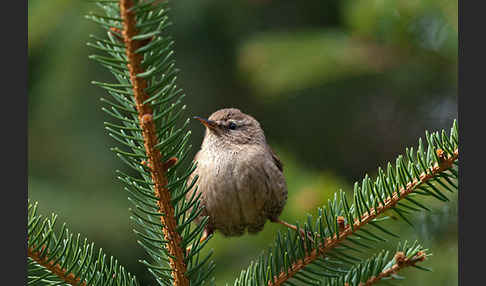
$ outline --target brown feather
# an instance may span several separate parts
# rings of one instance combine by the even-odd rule
[[[283,172],[283,163],[272,149],[269,145],[268,147],[269,149],[275,164],[278,168],[279,170]]]

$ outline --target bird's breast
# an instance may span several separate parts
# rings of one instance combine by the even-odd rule
[[[210,223],[215,229],[219,229],[224,235],[241,235],[247,227],[259,226],[264,224],[266,219],[263,208],[268,195],[268,191],[265,186],[267,177],[256,165],[246,159],[248,154],[243,154],[244,151],[233,150],[216,153],[208,153],[198,158],[198,165],[195,172],[199,175],[198,190],[202,193],[202,197],[206,210],[207,214],[210,218]]]

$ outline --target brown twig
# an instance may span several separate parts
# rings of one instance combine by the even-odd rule
[[[47,256],[41,257],[41,252],[37,251],[32,247],[28,247],[28,256],[35,261],[40,265],[44,267],[64,281],[69,284],[75,286],[85,286],[88,284],[84,281],[80,284],[80,278],[75,276],[73,273],[68,273],[66,269],[61,267],[61,265],[57,264],[54,265],[54,261],[50,260]]]
[[[399,197],[395,191],[392,197],[388,197],[384,202],[384,206],[381,202],[377,208],[370,208],[370,212],[365,212],[360,220],[356,219],[353,225],[353,230],[348,223],[343,231],[340,231],[338,237],[327,238],[323,246],[322,243],[316,248],[309,252],[307,256],[299,260],[291,265],[288,270],[283,271],[271,281],[268,282],[268,286],[276,286],[281,285],[296,274],[299,271],[322,255],[331,250],[335,247],[342,241],[372,220],[378,217],[378,216],[394,206],[405,197],[414,191],[417,186],[428,181],[439,173],[451,168],[453,164],[458,158],[458,150],[456,149],[453,156],[441,160],[440,164],[430,168],[428,172],[421,175],[419,180],[416,179],[405,187],[399,190],[400,194]]]
[[[153,110],[149,104],[142,104],[148,97],[145,91],[148,85],[146,80],[136,76],[144,71],[141,64],[143,56],[134,52],[143,45],[143,41],[131,40],[137,34],[135,13],[129,9],[134,6],[134,0],[120,0],[120,15],[123,20],[123,28],[122,35],[126,50],[126,54],[128,61],[128,67],[139,120],[144,140],[144,145],[150,167],[151,175],[154,185],[155,194],[158,199],[157,205],[160,213],[164,215],[160,216],[163,227],[164,238],[168,241],[167,245],[174,284],[184,286],[189,285],[189,281],[185,275],[187,268],[184,262],[184,251],[181,245],[181,236],[176,230],[177,224],[174,214],[174,209],[171,203],[170,193],[166,187],[167,183],[166,172],[162,155],[155,147],[157,143],[156,127],[153,118]]]

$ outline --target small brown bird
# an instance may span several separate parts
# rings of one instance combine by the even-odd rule
[[[201,201],[205,208],[198,220],[207,215],[209,219],[202,241],[217,229],[225,236],[242,236],[246,230],[250,233],[256,233],[262,230],[267,220],[280,223],[295,230],[296,227],[279,219],[287,199],[287,187],[283,172],[283,164],[267,143],[262,128],[257,120],[235,108],[217,110],[207,119],[199,117],[193,117],[206,126],[205,136],[200,150],[193,160],[197,162],[197,167],[192,176],[199,175],[197,192],[201,192]],[[191,196],[192,192],[187,195]]]

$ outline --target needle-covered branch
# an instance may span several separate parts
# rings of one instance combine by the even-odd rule
[[[319,285],[324,286],[369,286],[378,283],[379,281],[400,278],[397,274],[400,270],[409,267],[413,267],[427,271],[431,271],[427,268],[416,265],[423,263],[430,254],[427,249],[423,249],[416,241],[412,244],[408,244],[406,240],[403,245],[399,245],[394,255],[390,258],[390,251],[382,251],[377,254],[353,267],[345,273],[335,278],[324,279]]]
[[[40,266],[45,268],[48,271],[55,275],[66,283],[75,286],[85,286],[87,285],[85,281],[81,282],[80,278],[75,276],[72,272],[67,272],[67,268],[61,268],[61,264],[54,264],[54,262],[46,257],[42,257],[41,251],[35,251],[33,247],[29,247],[27,251],[27,256],[36,263]],[[32,279],[40,278],[40,275],[34,278],[32,274],[30,277]],[[47,278],[47,274],[43,279]]]
[[[184,286],[189,285],[189,281],[185,274],[187,267],[184,262],[184,249],[181,244],[181,236],[177,231],[177,223],[174,214],[174,208],[171,203],[171,194],[166,188],[168,181],[166,175],[166,169],[164,169],[164,159],[160,151],[154,147],[159,143],[156,133],[156,127],[153,118],[153,111],[150,103],[146,103],[148,96],[146,92],[148,86],[147,79],[137,76],[147,71],[142,68],[143,54],[137,52],[142,46],[142,40],[133,39],[140,35],[136,23],[135,14],[132,10],[135,4],[133,0],[120,0],[120,14],[122,21],[123,28],[122,35],[128,61],[127,65],[132,85],[133,92],[138,118],[144,141],[145,152],[149,163],[151,176],[156,198],[165,240],[167,241],[167,246],[174,284]]]
[[[109,107],[102,109],[116,119],[118,123],[105,122],[106,129],[111,137],[128,149],[112,148],[118,157],[141,176],[134,176],[125,171],[118,171],[120,180],[125,183],[130,201],[133,205],[131,218],[136,227],[134,231],[139,237],[139,243],[151,257],[151,261],[141,261],[155,277],[160,285],[199,285],[209,280],[213,267],[206,257],[200,260],[199,253],[204,244],[197,244],[203,233],[204,227],[191,225],[202,209],[197,196],[186,200],[186,195],[195,185],[195,181],[188,182],[188,178],[195,168],[194,164],[187,162],[190,147],[188,143],[190,134],[187,130],[189,121],[181,119],[186,107],[182,105],[183,91],[176,86],[177,71],[173,57],[173,41],[166,33],[166,29],[170,24],[167,13],[167,1],[143,0],[122,0],[118,1],[99,1],[99,5],[106,15],[92,14],[87,17],[102,26],[107,32],[107,39],[92,36],[94,42],[87,44],[108,55],[96,55],[90,56],[110,70],[119,83],[108,83],[92,82],[106,90],[113,99],[102,99]],[[186,247],[191,244],[196,246],[186,253]]]
[[[294,233],[288,231],[286,235],[278,235],[273,248],[245,271],[245,278],[236,279],[235,285],[249,285],[253,283],[269,285],[282,285],[286,283],[292,285],[292,281],[320,281],[320,277],[335,277],[362,260],[354,254],[357,252],[362,253],[372,248],[371,244],[380,241],[386,241],[382,234],[397,236],[381,224],[390,217],[380,216],[388,211],[393,211],[407,223],[412,224],[409,216],[414,211],[430,210],[422,199],[426,197],[449,201],[444,192],[457,190],[457,162],[459,157],[457,124],[454,122],[449,136],[443,132],[430,134],[426,132],[428,146],[425,150],[420,138],[418,150],[414,155],[413,149],[406,149],[406,158],[399,156],[394,167],[389,163],[386,172],[379,168],[377,178],[373,181],[367,174],[361,184],[356,183],[353,194],[353,203],[349,202],[344,192],[335,193],[333,200],[329,200],[328,205],[318,209],[318,216],[314,220],[310,215],[302,229],[309,234],[302,236],[298,232]]]
[[[57,216],[53,215],[49,218],[36,214],[37,203],[33,204],[29,203],[28,208],[28,223],[27,227],[28,235],[27,255],[28,269],[28,284],[31,285],[42,282],[50,285],[63,282],[74,286],[99,285],[105,285],[109,282],[118,285],[136,286],[138,284],[134,276],[129,273],[112,257],[108,260],[101,249],[97,252],[94,249],[94,244],[81,239],[79,234],[75,236],[68,230],[64,224],[59,232],[54,231],[54,227]]]
[[[419,185],[425,183],[436,176],[440,173],[451,168],[453,163],[458,159],[458,151],[456,150],[453,156],[444,160],[441,166],[436,166],[430,169],[430,173],[421,175],[420,179],[408,184],[406,188],[394,193],[393,196],[384,200],[384,204],[380,202],[377,208],[370,208],[370,211],[365,212],[361,219],[356,219],[352,228],[350,225],[346,225],[344,230],[330,238],[327,238],[324,243],[320,243],[318,247],[309,252],[309,254],[303,259],[291,265],[288,272],[282,272],[274,282],[271,282],[267,285],[280,285],[308,264],[313,262],[318,257],[323,255],[337,246],[349,236],[371,221],[375,219],[389,209],[393,208],[399,201],[404,199],[408,195]]]
[[[394,259],[396,263],[379,273],[378,275],[370,277],[365,283],[360,283],[359,286],[369,286],[374,284],[385,278],[389,277],[395,274],[399,271],[407,267],[414,266],[419,262],[425,261],[425,253],[419,253],[414,256],[410,258],[405,257],[404,252],[396,252]]]

